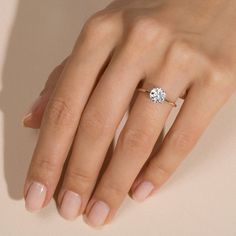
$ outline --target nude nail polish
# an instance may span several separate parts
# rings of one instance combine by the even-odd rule
[[[39,211],[43,206],[44,201],[45,201],[47,190],[45,186],[39,183],[35,182],[33,183],[32,183],[27,193],[25,201],[25,206],[28,211],[32,212]]]
[[[154,185],[150,182],[149,181],[145,181],[138,185],[138,186],[135,190],[133,194],[132,193],[132,198],[137,201],[141,201],[140,202],[145,200],[151,193],[154,189]]]
[[[61,204],[59,212],[60,212],[61,216],[68,220],[75,220],[78,215],[80,210],[81,204],[81,199],[80,195],[74,192],[70,191],[66,191],[62,200],[62,204]]]
[[[95,226],[100,226],[104,224],[109,213],[110,209],[108,205],[104,202],[102,201],[99,201],[95,202],[90,211],[87,217],[86,216],[86,221],[91,225],[97,227]]]
[[[42,101],[42,96],[39,96],[32,105],[28,112],[26,114],[23,118],[23,124],[27,123],[30,119],[31,121],[32,115],[33,117],[33,112],[35,112],[35,111],[38,107]]]

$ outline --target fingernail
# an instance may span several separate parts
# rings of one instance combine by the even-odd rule
[[[81,197],[77,193],[70,191],[66,191],[65,195],[64,195],[60,209],[60,213],[63,218],[70,220],[74,220],[78,215],[80,210],[81,204]]]
[[[22,122],[25,127],[26,125],[32,118],[33,114],[32,113],[28,113],[28,114],[24,116]]]
[[[47,190],[45,186],[39,183],[33,182],[35,183],[32,183],[27,193],[27,195],[25,201],[25,206],[28,211],[33,212],[40,210],[42,207],[46,197],[46,194]]]
[[[151,182],[147,181],[145,181],[138,185],[138,186],[132,195],[132,198],[137,201],[143,201],[150,195],[154,188],[154,186]]]
[[[106,219],[108,215],[110,210],[109,206],[105,203],[101,201],[97,201],[93,206],[88,215],[86,218],[87,222],[91,225],[97,227],[95,226],[100,226],[104,224]]]
[[[23,118],[23,124],[27,123],[32,117],[33,114],[40,104],[42,100],[42,96],[39,96],[32,105],[28,112],[26,114]]]

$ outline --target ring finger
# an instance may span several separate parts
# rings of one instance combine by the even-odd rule
[[[180,164],[186,157],[188,153],[192,150],[194,146],[208,125],[212,118],[223,104],[227,98],[229,94],[221,95],[218,89],[210,90],[208,86],[202,86],[202,83],[197,83],[192,86],[180,111],[174,123],[167,134],[162,144],[157,152],[150,160],[146,167],[138,177],[134,183],[131,190],[133,198],[138,201],[142,201],[155,192],[166,182]],[[144,191],[144,185],[153,186],[153,190],[148,192]],[[194,120],[193,117],[193,111],[194,113]]]

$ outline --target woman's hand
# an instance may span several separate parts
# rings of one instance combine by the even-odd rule
[[[46,206],[52,197],[59,180],[64,163],[71,148],[69,161],[58,201],[61,215],[68,219],[73,219],[83,213],[88,223],[94,226],[106,224],[111,220],[130,189],[133,198],[140,202],[159,189],[168,179],[191,150],[214,116],[236,89],[236,33],[235,29],[236,17],[236,2],[231,0],[120,0],[114,2],[105,9],[92,16],[85,25],[71,54],[66,61],[53,72],[40,99],[25,120],[25,126],[38,128],[41,124],[41,130],[26,181],[25,188],[26,207],[33,211]],[[153,104],[144,93],[139,93],[133,105],[127,122],[122,130],[109,165],[96,186],[95,185],[108,148],[113,138],[118,125],[128,108],[138,85],[146,89],[162,87],[171,101],[175,101],[180,97],[185,99],[182,107],[173,125],[166,136],[157,153],[150,157],[153,147],[161,132],[172,107],[169,103]]]

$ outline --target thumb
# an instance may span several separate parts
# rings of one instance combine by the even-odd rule
[[[32,128],[35,129],[39,129],[41,125],[41,123],[44,113],[45,110],[51,95],[53,92],[59,78],[64,68],[66,61],[65,59],[61,64],[54,69],[50,75],[46,83],[44,88],[37,99],[34,102],[30,109],[26,114],[23,119],[23,123],[24,127]]]

